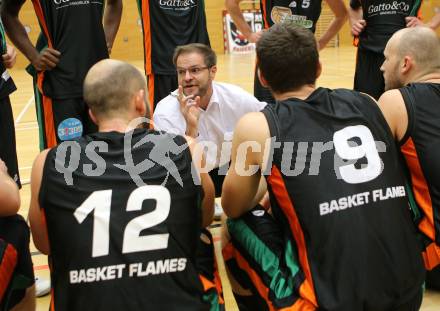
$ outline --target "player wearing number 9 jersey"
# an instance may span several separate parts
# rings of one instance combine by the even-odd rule
[[[368,96],[351,90],[315,88],[315,82],[321,71],[316,43],[311,33],[296,25],[280,24],[274,26],[265,33],[257,44],[257,55],[262,84],[270,87],[277,100],[277,105],[265,108],[262,112],[249,114],[240,120],[234,133],[231,165],[223,186],[222,205],[226,213],[231,219],[227,222],[232,241],[225,246],[224,253],[240,285],[266,301],[263,309],[316,310],[418,310],[421,300],[424,275],[423,261],[407,201],[405,184],[398,158],[398,152],[386,122],[374,100]],[[248,213],[259,200],[263,187],[258,187],[261,174],[265,172],[274,221],[267,221],[263,213]],[[243,142],[251,144],[253,150],[246,155],[240,152]],[[285,56],[282,63],[277,55],[287,50],[296,52]],[[246,173],[238,168],[250,169]]]
[[[200,174],[201,186],[184,138],[137,127],[134,119],[148,114],[146,84],[142,74],[134,66],[114,60],[104,60],[92,67],[86,77],[84,87],[84,97],[91,109],[91,117],[98,124],[99,132],[70,142],[66,142],[53,149],[44,151],[36,159],[32,173],[32,194],[30,212],[31,227],[35,244],[42,252],[49,254],[52,285],[52,310],[214,310],[219,307],[214,299],[204,297],[204,284],[198,275],[196,257],[198,242],[202,227],[210,223],[213,213],[213,185],[207,174]]]

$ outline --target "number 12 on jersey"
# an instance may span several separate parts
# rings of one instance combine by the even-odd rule
[[[141,231],[155,226],[165,221],[169,214],[170,210],[171,198],[168,189],[162,186],[154,185],[145,185],[134,190],[129,196],[126,207],[127,212],[141,210],[143,202],[148,199],[152,199],[156,201],[156,205],[154,210],[133,219],[126,225],[123,238],[122,253],[129,253],[164,249],[168,247],[169,233],[140,236]],[[79,224],[83,223],[89,214],[93,212],[93,228],[92,257],[105,256],[109,254],[110,232],[111,201],[112,197],[112,190],[102,190],[91,193],[85,201],[75,210],[74,215]]]

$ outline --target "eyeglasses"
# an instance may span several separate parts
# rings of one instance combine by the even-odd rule
[[[177,72],[178,76],[185,76],[187,71],[188,72],[191,76],[195,76],[201,73],[201,71],[205,70],[210,68],[210,66],[206,66],[204,67],[193,67],[186,69],[181,68],[177,69]]]

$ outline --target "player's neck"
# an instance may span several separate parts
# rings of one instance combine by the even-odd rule
[[[305,85],[298,89],[294,91],[290,91],[281,93],[273,93],[274,98],[278,101],[286,100],[287,99],[292,98],[296,98],[304,100],[309,97],[309,96],[316,88],[314,84],[307,84],[309,85]]]
[[[411,82],[415,82],[434,83],[440,83],[440,72],[432,72],[428,73],[422,74],[411,79]]]
[[[133,128],[129,126],[130,122],[128,120],[121,118],[111,118],[113,119],[109,119],[101,121],[100,121],[98,126],[99,130],[99,132],[117,132],[124,133],[133,129]]]

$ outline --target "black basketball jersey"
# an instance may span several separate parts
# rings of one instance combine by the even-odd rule
[[[268,28],[274,24],[286,21],[290,21],[309,29],[313,32],[315,32],[316,24],[321,13],[321,8],[322,0],[308,0],[260,0],[260,6],[264,22],[264,27]]]
[[[399,1],[393,0],[350,0],[350,6],[355,9],[356,9],[362,6],[363,18],[366,22],[366,27],[361,33],[356,44],[361,48],[369,50],[378,53],[383,53],[387,42],[395,32],[406,27],[405,17],[410,16],[418,16],[422,0],[403,0]]]
[[[52,98],[61,99],[82,97],[82,93],[83,81],[90,67],[100,60],[108,57],[108,53],[102,21],[105,0],[82,1],[72,0],[32,0],[36,14],[40,24],[43,33],[49,46],[57,50],[61,53],[60,60],[56,67],[49,71],[44,72],[43,87],[44,94]]]
[[[434,83],[413,83],[401,89],[400,90],[406,105],[408,116],[408,128],[404,137],[401,142],[401,151],[406,161],[411,177],[413,191],[415,199],[418,205],[423,211],[424,216],[419,223],[419,228],[437,247],[438,257],[440,257],[440,164],[440,108],[439,104],[440,96],[440,84]],[[425,261],[430,261],[432,256],[429,251],[428,246],[428,254],[425,254]],[[427,268],[436,262],[427,262]],[[438,258],[434,257],[438,264]]]
[[[273,144],[274,150],[271,171],[267,179],[274,216],[280,221],[287,239],[296,244],[298,260],[305,277],[304,281],[315,292],[307,292],[304,297],[324,310],[389,310],[397,300],[403,303],[419,291],[424,277],[423,263],[408,206],[404,179],[398,159],[398,152],[388,127],[377,105],[367,96],[350,90],[317,88],[306,100],[292,98],[265,108],[263,112],[267,119],[272,137],[276,137],[280,145]]]
[[[1,99],[7,96],[16,90],[16,87],[13,81],[2,60],[0,60],[0,99]],[[6,43],[6,37],[3,25],[1,19],[0,20],[0,45],[1,43],[0,50],[0,56],[4,54],[6,54],[7,50]],[[0,4],[1,6],[1,2],[0,0]]]
[[[210,45],[207,29],[204,0],[137,0],[142,22],[144,42],[145,71],[147,75],[151,74],[174,75],[176,71],[172,61],[174,50],[177,46],[193,43],[200,43]]]
[[[52,299],[56,310],[207,310],[210,306],[202,301],[203,288],[195,267],[196,248],[200,233],[202,188],[192,176],[191,155],[186,147],[184,138],[147,130],[134,130],[131,141],[124,134],[115,132],[93,134],[72,142],[64,142],[49,152],[45,164],[39,199],[46,221],[51,250],[50,261],[52,287],[54,288]]]

